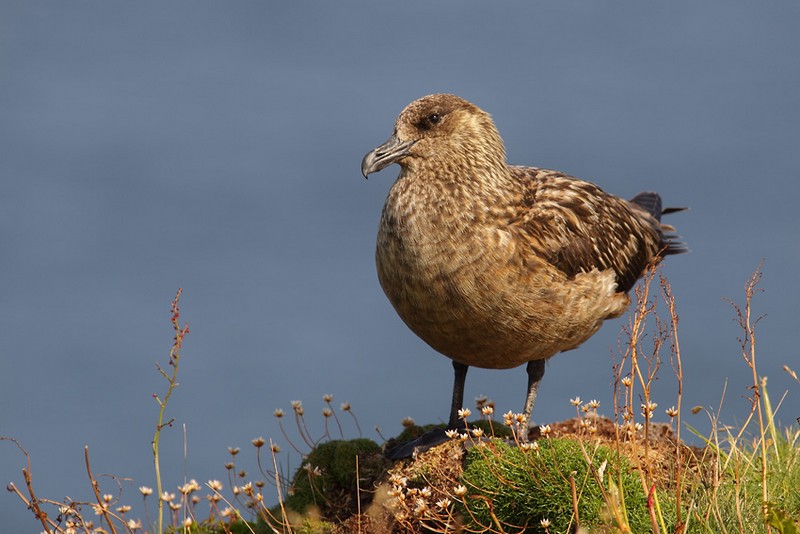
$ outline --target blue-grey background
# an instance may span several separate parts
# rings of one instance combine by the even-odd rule
[[[321,433],[322,394],[351,402],[366,436],[397,433],[404,415],[426,423],[446,418],[452,378],[450,363],[418,340],[397,318],[378,286],[373,263],[374,239],[381,206],[398,168],[389,168],[365,182],[358,169],[362,155],[388,137],[396,114],[411,100],[433,92],[455,92],[491,112],[506,142],[510,162],[555,168],[598,183],[610,192],[629,197],[642,190],[659,190],[668,205],[691,205],[691,211],[670,218],[691,246],[692,254],[669,258],[665,270],[678,300],[685,380],[684,405],[718,406],[727,381],[722,420],[733,425],[747,414],[748,372],[740,356],[733,311],[724,297],[742,301],[742,284],[764,258],[763,293],[757,297],[759,370],[768,377],[774,402],[788,389],[780,414],[787,426],[800,414],[800,386],[781,370],[784,363],[800,369],[796,340],[800,227],[796,216],[800,171],[800,4],[792,0],[748,4],[725,1],[664,3],[409,1],[399,2],[5,2],[0,14],[0,435],[17,437],[31,453],[34,482],[40,496],[88,498],[82,447],[89,444],[95,472],[131,477],[122,500],[137,505],[139,485],[154,485],[150,447],[158,407],[150,395],[166,390],[154,363],[165,365],[171,338],[168,303],[183,286],[182,316],[192,327],[181,359],[180,384],[167,411],[179,426],[166,430],[161,444],[166,486],[173,491],[184,477],[224,479],[227,446],[242,446],[241,462],[256,477],[250,440],[261,435],[283,444],[282,462],[299,463],[279,432],[271,412],[303,399],[314,432]],[[623,321],[613,321],[579,350],[555,358],[548,367],[533,418],[541,424],[573,415],[569,397],[599,398],[603,412],[611,413],[611,358]],[[467,399],[486,393],[504,411],[522,407],[525,370],[470,371]],[[12,494],[0,495],[3,532],[39,532],[39,525]],[[0,479],[22,485],[23,457],[12,444],[0,442]],[[675,402],[675,384],[667,361],[653,392],[660,411]],[[182,428],[185,422],[189,453],[184,462]],[[703,427],[704,416],[687,416],[687,422]],[[347,435],[357,435],[353,423],[343,419]]]

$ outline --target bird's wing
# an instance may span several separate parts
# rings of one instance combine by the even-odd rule
[[[522,182],[524,192],[510,222],[522,232],[536,255],[544,259],[571,278],[582,272],[611,269],[615,271],[619,290],[626,292],[631,289],[647,265],[658,254],[662,237],[659,222],[643,209],[624,200],[606,193],[594,184],[576,179],[558,172],[528,167],[510,167],[513,178]]]

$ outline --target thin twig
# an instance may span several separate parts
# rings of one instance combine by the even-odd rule
[[[92,474],[89,457],[89,450],[88,446],[85,446],[85,463],[88,476],[99,508],[108,525],[109,529],[111,530],[112,534],[116,534],[116,530],[109,514],[107,505],[103,501],[99,488],[99,484]]]

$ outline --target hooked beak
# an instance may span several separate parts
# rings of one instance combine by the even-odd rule
[[[387,141],[364,156],[361,167],[362,173],[365,178],[370,174],[379,171],[393,163],[408,155],[410,149],[417,141],[400,141],[394,133]]]

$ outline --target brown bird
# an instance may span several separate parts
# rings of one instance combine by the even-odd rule
[[[678,209],[662,210],[660,195],[646,191],[627,201],[604,192],[598,186],[553,170],[507,165],[503,141],[489,115],[471,103],[454,95],[434,94],[411,103],[398,115],[392,137],[364,157],[361,170],[365,177],[396,162],[401,169],[383,208],[377,239],[377,272],[383,289],[402,320],[431,347],[451,359],[456,374],[448,426],[456,427],[462,403],[468,366],[501,369],[527,364],[528,384],[521,438],[527,438],[528,421],[548,357],[577,347],[598,331],[604,320],[621,316],[630,305],[629,292],[649,264],[666,255],[686,252],[686,245],[674,241],[673,227],[659,223],[661,215]]]

